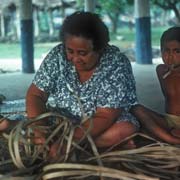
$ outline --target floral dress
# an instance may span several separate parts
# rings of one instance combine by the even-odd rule
[[[128,111],[131,106],[137,103],[137,98],[136,93],[135,82],[133,74],[131,65],[127,57],[123,54],[122,54],[118,48],[112,45],[108,45],[105,49],[100,59],[100,63],[96,68],[92,76],[88,80],[83,83],[80,82],[78,75],[75,68],[71,62],[67,60],[64,47],[61,43],[51,50],[45,58],[35,76],[33,83],[40,89],[45,92],[49,94],[54,103],[56,108],[63,109],[73,115],[78,119],[82,119],[83,114],[91,118],[95,113],[97,107],[106,108],[122,108],[123,110],[122,114],[117,120],[117,122],[122,121],[128,121],[133,123],[137,127],[139,127],[139,123]]]

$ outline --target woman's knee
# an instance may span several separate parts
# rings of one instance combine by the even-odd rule
[[[98,146],[104,146],[102,145],[111,146],[117,144],[118,144],[126,138],[131,135],[137,132],[137,128],[136,127],[133,123],[127,122],[119,122],[114,124],[108,129],[108,130],[98,137],[97,137],[95,141]]]
[[[138,130],[138,128],[134,125],[136,124],[132,124],[134,123],[124,121],[124,122],[115,123],[118,125],[116,125],[117,127],[116,126],[118,133],[119,137],[122,138],[129,136],[137,132]]]

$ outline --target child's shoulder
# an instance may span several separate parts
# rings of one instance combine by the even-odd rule
[[[168,71],[169,70],[169,66],[165,64],[159,64],[158,66],[157,64],[156,70],[157,74],[162,75]]]

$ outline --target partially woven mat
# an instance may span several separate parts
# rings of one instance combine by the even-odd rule
[[[135,142],[141,142],[137,148],[129,150],[122,150],[120,147],[121,143],[114,147],[110,148],[105,151],[101,151],[96,147],[94,142],[89,133],[92,123],[89,129],[85,131],[85,136],[78,142],[73,141],[73,134],[76,127],[82,127],[81,124],[74,124],[67,118],[57,113],[53,113],[49,112],[41,115],[34,119],[25,119],[24,121],[20,121],[9,133],[2,133],[0,138],[1,142],[1,146],[0,179],[27,180],[38,180],[61,179],[62,177],[66,179],[94,179],[95,177],[102,180],[105,179],[136,180],[176,180],[180,179],[180,146],[171,145],[166,143],[160,142],[144,134],[138,133],[125,139],[122,144],[131,139],[135,140]],[[46,131],[46,141],[44,145],[34,145],[32,141],[34,136],[33,131],[35,129]],[[48,158],[49,144],[52,144],[55,140],[59,142],[59,147],[58,152],[61,154],[54,160]],[[54,123],[47,126],[34,126],[34,122],[40,121],[44,118],[54,118]],[[65,154],[60,153],[63,147],[63,144],[66,144]]]
[[[4,101],[1,103],[0,104],[0,114],[6,114],[4,113],[8,114],[8,113],[10,114],[20,112],[24,112],[25,110],[25,99],[18,99],[20,100],[8,101]]]

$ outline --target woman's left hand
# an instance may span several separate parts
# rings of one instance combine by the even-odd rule
[[[60,147],[59,143],[56,142],[54,143],[50,146],[49,154],[49,158],[53,158],[57,157],[58,153],[59,145]]]

